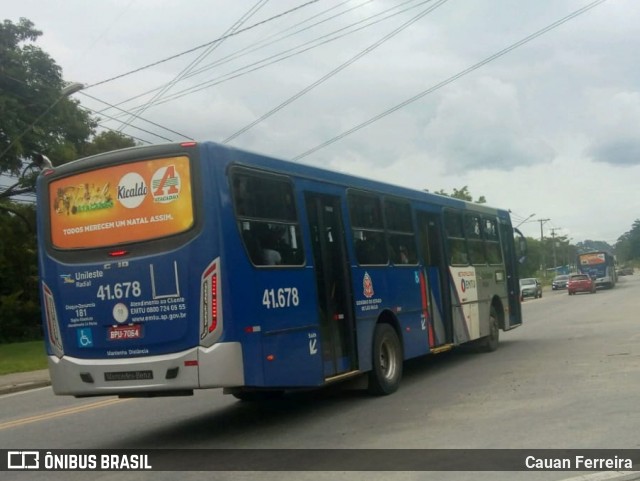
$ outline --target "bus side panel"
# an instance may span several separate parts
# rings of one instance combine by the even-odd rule
[[[316,288],[313,269],[307,268],[267,268],[256,270],[254,274],[255,286],[251,297],[243,297],[250,317],[260,321],[262,345],[261,362],[264,367],[264,386],[315,386],[323,383],[323,348],[318,331],[318,318]]]
[[[444,293],[441,292],[441,278],[442,274],[440,268],[428,266],[427,269],[426,283],[427,282],[429,310],[430,316],[429,321],[433,327],[434,331],[435,345],[438,346],[448,342],[446,323],[448,322],[448,315],[445,306]]]
[[[396,266],[388,269],[389,299],[394,299],[393,303],[387,304],[391,311],[396,313],[403,339],[404,358],[407,359],[427,354],[431,345],[435,342],[433,338],[433,328],[430,332],[430,320],[427,315],[428,300],[425,291],[423,313],[423,295],[420,290],[427,287],[420,283],[420,266]]]
[[[479,338],[484,337],[490,334],[490,310],[494,296],[499,297],[503,302],[506,297],[506,288],[504,280],[504,268],[493,266],[475,266],[478,288],[479,312]]]
[[[450,283],[452,303],[452,314],[454,341],[455,344],[460,344],[479,338],[479,313],[477,284],[475,268],[471,266],[463,267],[450,267]]]
[[[352,266],[352,289],[355,307],[354,311],[356,320],[358,360],[359,369],[366,372],[372,368],[372,352],[373,332],[377,321],[384,308],[390,300],[388,293],[387,281],[385,273],[388,267],[364,266]]]
[[[220,167],[215,175],[219,179],[218,192],[222,203],[221,216],[221,235],[224,262],[222,270],[225,288],[224,309],[228,325],[232,331],[226,331],[226,335],[242,344],[245,386],[259,387],[316,386],[322,384],[322,348],[317,329],[318,321],[316,286],[313,269],[309,266],[291,267],[279,266],[269,267],[265,266],[257,267],[251,263],[243,242],[234,213],[228,173],[224,169],[228,162],[216,162]],[[241,161],[246,160],[242,155],[231,158],[225,149],[211,149],[214,155],[223,155],[227,161]],[[305,252],[311,252],[305,244]]]
[[[419,273],[420,267],[385,267],[364,266],[352,268],[352,277],[357,327],[359,366],[362,371],[371,370],[372,361],[371,357],[372,353],[373,331],[380,316],[385,310],[391,312],[397,321],[403,346],[405,359],[423,355],[429,352],[428,320],[423,316],[421,287]]]

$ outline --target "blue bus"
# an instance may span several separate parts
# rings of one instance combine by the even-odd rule
[[[405,359],[447,351],[460,344],[474,343],[479,350],[492,351],[498,347],[499,332],[522,325],[518,280],[518,260],[526,246],[521,235],[516,243],[508,211],[284,161],[209,142],[192,142],[126,149],[98,155],[43,170],[37,182],[40,280],[48,361],[54,393],[63,395],[141,397],[192,394],[194,389],[221,388],[240,399],[261,399],[299,388],[314,388],[363,375],[372,393],[389,394],[398,389]]]
[[[617,276],[614,256],[604,251],[593,251],[590,252],[578,254],[577,259],[577,268],[580,273],[588,275],[594,279],[597,287],[614,288],[617,281]]]

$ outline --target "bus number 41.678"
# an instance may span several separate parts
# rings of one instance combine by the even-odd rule
[[[263,295],[262,304],[268,309],[284,308],[299,305],[299,298],[298,289],[294,287],[286,287],[288,288],[270,289],[265,289]]]
[[[105,284],[107,285],[100,285],[97,292],[97,298],[104,300],[122,299],[131,297],[140,297],[141,293],[141,284],[137,281],[129,282],[115,283],[114,285]]]

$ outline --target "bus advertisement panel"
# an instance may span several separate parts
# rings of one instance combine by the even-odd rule
[[[92,248],[117,245],[128,242],[144,241],[185,231],[193,225],[193,211],[188,157],[181,156],[107,167],[66,177],[52,182],[49,187],[49,198],[52,245],[56,248],[65,249]]]

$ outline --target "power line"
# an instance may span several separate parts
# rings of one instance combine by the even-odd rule
[[[290,37],[297,35],[343,15],[371,3],[374,0],[367,0],[362,3],[347,9],[334,15],[298,30],[271,41],[266,41],[271,38],[276,37],[317,17],[347,3],[352,0],[348,0],[340,4],[310,17],[292,26],[285,29],[281,32],[276,33],[226,56],[190,74],[187,78],[197,75],[218,66],[232,61],[276,43],[280,42]],[[404,3],[410,3],[417,0],[409,0]]]
[[[398,5],[330,33],[279,53],[272,55],[261,60],[245,66],[219,77],[188,88],[178,92],[166,98],[162,101],[155,104],[160,105],[214,86],[250,73],[306,52],[318,47],[360,31],[412,9],[416,8],[424,4],[428,3],[433,0],[425,0],[420,3],[381,18],[342,34],[336,35],[341,32],[372,19],[378,17],[398,8]],[[416,0],[410,0],[400,5],[401,6]]]
[[[360,52],[333,70],[302,90],[246,126],[236,132],[222,141],[222,143],[227,143],[241,135],[249,130],[259,123],[268,118],[329,79],[343,70],[372,51],[404,30],[448,1],[449,0],[439,0],[433,5],[418,14]]]
[[[235,36],[250,30],[291,13],[300,9],[308,6],[319,1],[320,0],[310,0],[310,1],[257,23],[244,29],[239,30],[226,36],[222,37],[182,52],[124,73],[84,87],[87,89],[113,81],[139,72],[196,51],[223,40],[229,37]]]
[[[582,8],[577,10],[572,13],[494,54],[466,69],[431,87],[423,91],[395,106],[320,144],[292,158],[292,160],[298,160],[305,157],[346,137],[410,104],[468,74],[474,71],[496,59],[550,31],[578,16],[605,2],[607,0],[597,0]]]
[[[169,128],[161,125],[157,123],[144,118],[138,116],[139,119],[150,124],[163,129],[167,131],[189,140],[194,140],[192,137]],[[94,100],[124,113],[129,113],[129,112],[94,96],[81,92],[79,93],[83,95]],[[83,107],[98,115],[102,115],[112,120],[119,120],[116,118],[108,115],[103,112],[105,111],[97,111],[87,107]],[[102,123],[98,125],[106,128],[106,126]]]
[[[208,46],[206,50],[184,68],[167,84],[158,92],[142,107],[131,115],[128,120],[121,125],[118,130],[121,131],[142,114],[158,100],[162,98],[167,92],[197,66],[201,62],[222,44],[228,37],[228,35],[238,30],[242,25],[265,5],[270,1],[268,0],[258,0],[258,2],[246,12],[223,34],[223,40],[215,43]]]
[[[139,141],[146,144],[151,144],[153,143],[149,141],[135,136],[130,134],[126,134],[127,136],[131,138]],[[112,128],[106,126],[100,123],[100,127],[106,130],[108,130],[115,133],[119,134],[121,133]],[[94,113],[96,112],[94,110],[84,106],[80,105],[80,108],[90,111]],[[141,131],[142,129],[137,128]]]
[[[263,39],[226,56],[189,74],[184,78],[190,78],[220,65],[224,64],[258,50],[315,27],[321,24],[338,17],[372,2],[374,0],[367,0],[360,4],[343,11],[337,14],[275,40],[267,41],[272,38],[282,34],[307,22],[341,6],[352,0],[345,0],[345,1],[310,17],[281,31],[268,36]],[[115,105],[121,105],[157,91],[163,88],[162,85],[119,102]],[[408,0],[410,2],[416,0]]]

